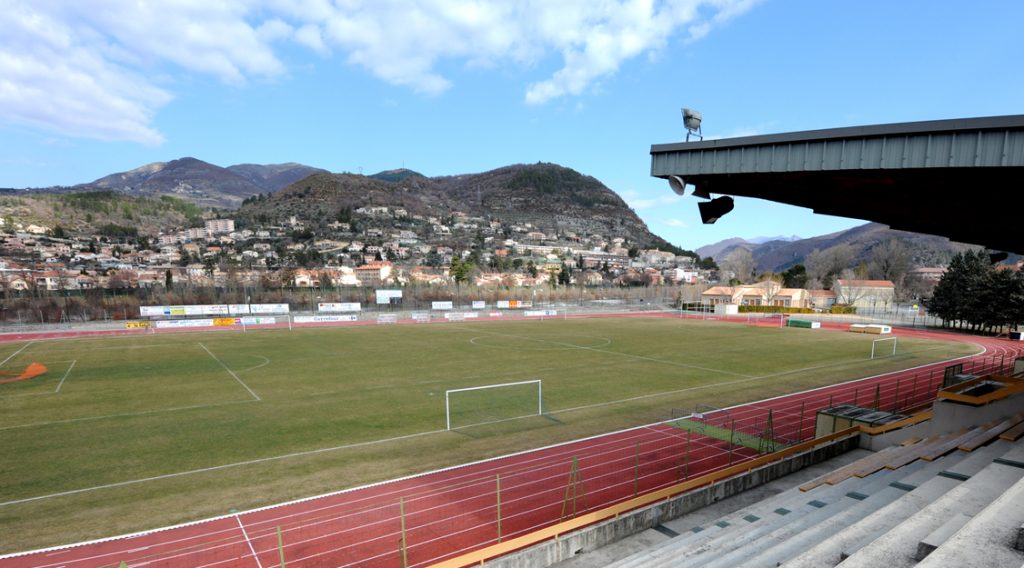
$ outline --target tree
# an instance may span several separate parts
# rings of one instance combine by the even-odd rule
[[[167,269],[165,272],[165,290],[173,290],[173,276],[171,270]]]
[[[788,288],[804,288],[808,282],[808,278],[805,266],[801,264],[797,264],[782,272],[783,285]]]
[[[855,253],[851,245],[845,244],[840,244],[824,250],[815,249],[805,257],[804,265],[808,279],[820,281],[826,287],[831,286],[832,281],[845,269],[849,268],[853,260]]]
[[[754,270],[756,265],[751,252],[744,248],[739,247],[735,249],[722,259],[720,266],[723,272],[733,274],[731,276],[742,283],[747,283],[752,279]]]
[[[571,282],[571,275],[566,265],[563,263],[561,270],[558,275],[557,279],[559,285],[568,286]]]

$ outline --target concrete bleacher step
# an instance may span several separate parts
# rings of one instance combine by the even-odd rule
[[[851,478],[835,486],[823,486],[809,493],[796,493],[780,503],[781,507],[792,512],[786,515],[776,515],[728,534],[721,535],[704,543],[701,547],[688,549],[675,557],[670,565],[676,568],[688,566],[709,566],[724,559],[724,566],[734,565],[730,555],[740,554],[758,548],[751,545],[764,539],[772,541],[800,533],[808,528],[857,504],[862,500],[881,490],[900,477],[902,473],[884,471],[865,478]]]
[[[959,452],[948,454],[940,460],[930,462],[929,466],[907,476],[897,483],[909,490],[895,500],[870,513],[849,525],[824,526],[830,528],[821,534],[829,536],[808,549],[786,561],[784,565],[802,568],[831,568],[955,487],[981,470],[999,456],[1004,454],[1010,446],[1005,442],[1000,442],[971,453]]]
[[[672,561],[704,546],[709,542],[747,531],[758,524],[794,514],[795,510],[811,500],[795,486],[732,510],[716,518],[699,512],[667,523],[679,535],[648,550],[606,565],[616,568],[648,568],[667,562],[672,565]],[[850,462],[869,453],[858,449],[849,455],[839,456],[838,461]],[[837,498],[843,488],[830,488]]]
[[[988,464],[980,471],[945,493],[873,541],[870,547],[864,547],[854,553],[841,564],[843,568],[862,568],[882,566],[893,568],[912,566],[916,563],[915,557],[919,543],[957,513],[974,516],[986,507],[1024,476],[1024,469],[998,462],[999,457]],[[1003,455],[1012,460],[1015,454],[1013,448]]]
[[[1024,478],[1022,478],[986,507],[963,525],[959,530],[941,542],[937,542],[937,547],[918,566],[922,568],[929,568],[955,566],[962,567],[978,566],[997,567],[1014,567],[1024,565],[1024,553],[1016,548],[1019,529],[1024,521]]]
[[[775,567],[799,555],[843,529],[856,523],[867,516],[895,501],[924,481],[933,477],[940,471],[966,456],[966,452],[958,452],[945,459],[932,462],[916,462],[898,471],[903,476],[895,479],[841,512],[807,527],[795,534],[787,535],[786,539],[756,547],[756,558],[743,558],[743,565],[756,566]]]

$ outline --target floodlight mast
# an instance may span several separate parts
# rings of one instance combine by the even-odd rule
[[[689,108],[682,108],[682,113],[684,125],[687,131],[686,140],[688,143],[691,135],[703,140],[701,128],[702,116],[700,112]]]

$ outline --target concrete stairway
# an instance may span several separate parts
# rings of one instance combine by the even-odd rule
[[[717,519],[705,520],[704,524],[610,565],[616,568],[702,567],[721,568],[743,566],[852,567],[883,566],[890,568],[915,565],[923,557],[922,566],[971,566],[972,550],[999,548],[999,558],[987,558],[977,566],[1022,566],[1024,554],[1013,548],[1024,520],[1024,443],[999,440],[970,452],[955,450],[931,461],[918,460],[896,469],[883,468],[863,477],[849,476],[834,485],[818,484],[808,491],[792,488]]]

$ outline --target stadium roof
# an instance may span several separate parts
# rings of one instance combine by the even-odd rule
[[[886,224],[895,229],[941,235],[956,241],[978,244],[997,250],[1024,253],[1024,240],[1018,233],[1021,215],[1016,199],[1024,184],[1024,115],[1003,116],[875,125],[668,144],[652,145],[652,177],[678,176],[701,192],[759,198],[813,209],[817,213],[864,219]]]

